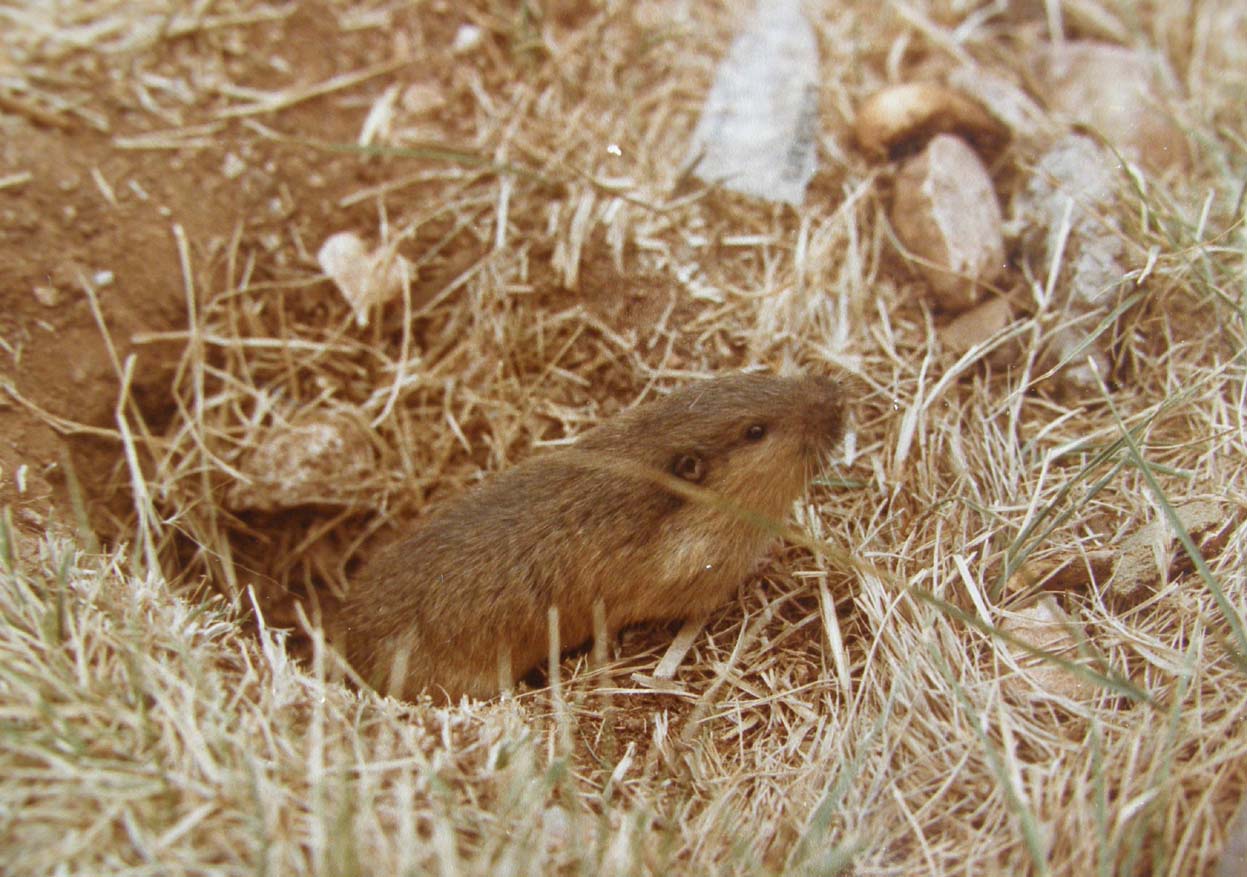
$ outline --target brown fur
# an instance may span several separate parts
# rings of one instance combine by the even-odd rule
[[[609,631],[638,621],[688,618],[721,604],[746,577],[770,537],[756,520],[782,521],[842,432],[844,405],[840,386],[828,378],[786,378],[739,374],[700,382],[617,416],[583,435],[572,447],[538,455],[435,510],[410,535],[376,554],[352,589],[342,613],[348,658],[361,675],[380,690],[409,698],[426,689],[452,699],[464,694],[483,697],[498,693],[500,660],[508,659],[515,679],[539,665],[548,652],[548,607],[558,607],[560,643],[569,648],[592,639],[594,602],[604,600]],[[728,504],[756,515],[752,520],[718,504],[680,496],[661,481],[675,474],[726,499]],[[751,441],[746,432],[754,424],[765,426],[765,436]]]

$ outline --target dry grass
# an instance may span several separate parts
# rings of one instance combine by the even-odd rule
[[[851,151],[841,123],[904,51],[976,57],[1008,71],[1012,32],[994,23],[954,30],[936,9],[834,3],[816,19],[823,59],[823,166],[801,211],[766,207],[681,181],[679,160],[702,96],[738,18],[712,3],[646,4],[569,13],[571,26],[482,2],[457,6],[488,35],[475,52],[412,72],[366,71],[384,84],[423,85],[446,102],[419,112],[384,98],[372,118],[388,181],[344,200],[378,205],[374,235],[415,262],[417,279],[363,329],[305,254],[320,242],[286,237],[284,266],[238,236],[209,264],[179,230],[189,315],[169,428],[153,436],[126,394],[118,405],[136,508],[131,544],[98,557],[57,539],[19,548],[6,528],[0,607],[0,858],[9,873],[771,873],[1116,875],[1210,873],[1247,780],[1247,642],[1243,638],[1247,503],[1242,212],[1244,18],[1228,4],[1071,3],[1067,23],[1163,50],[1190,99],[1178,109],[1201,147],[1192,173],[1124,193],[1120,211],[1140,296],[1118,322],[1119,383],[1096,398],[1063,401],[1044,390],[1038,350],[1058,318],[1041,310],[1017,328],[1025,353],[1008,371],[941,353],[912,277],[893,255],[878,185],[888,175]],[[327,610],[374,539],[436,500],[633,402],[700,374],[750,367],[848,371],[864,387],[849,453],[796,511],[806,541],[775,552],[756,581],[711,620],[669,687],[649,681],[670,632],[631,632],[604,668],[567,658],[558,689],[451,708],[401,704],[342,686],[331,652],[305,637],[306,663],[287,657],[288,636],[251,610],[281,611],[279,593],[318,596]],[[359,478],[318,481],[300,512],[247,509],[257,449],[295,425],[332,415],[358,435]],[[1233,526],[1205,556],[1191,543],[1140,602],[1115,599],[1102,561],[1129,534],[1195,497],[1223,501]],[[1028,594],[1007,583],[1049,572],[1079,641],[1068,662],[1092,688],[1078,701],[1031,686],[1008,628]],[[262,111],[308,94],[248,94],[215,110],[219,119],[241,116],[258,136],[280,136]],[[137,51],[130,41],[93,52]]]

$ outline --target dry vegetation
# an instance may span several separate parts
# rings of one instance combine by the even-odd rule
[[[312,155],[368,167],[374,181],[342,197],[359,231],[410,259],[415,279],[362,328],[310,257],[320,242],[283,232],[271,247],[243,231],[215,246],[177,229],[170,239],[184,268],[186,328],[139,338],[134,359],[118,356],[117,444],[135,509],[124,539],[103,550],[53,534],[34,542],[0,529],[0,869],[8,873],[542,873],[1171,874],[1213,873],[1230,817],[1247,785],[1247,639],[1244,635],[1247,483],[1243,195],[1247,20],[1233,5],[1076,1],[1030,29],[957,0],[932,4],[825,3],[815,17],[823,66],[821,168],[800,211],[706,190],[681,176],[685,140],[744,4],[498,4],[475,0],[442,7],[377,3],[323,7],[326,32],[375,32],[377,65],[280,91],[230,85],[216,59],[234,36],[291,11],[247,2],[4,7],[8,57],[47,71],[66,57],[145,82],[169,122],[142,135],[183,143],[227,129],[260,142],[302,140]],[[432,502],[635,401],[701,374],[751,367],[850,372],[862,390],[847,454],[796,511],[801,540],[777,551],[699,638],[669,687],[649,680],[671,631],[629,632],[605,666],[567,657],[548,688],[450,708],[390,701],[342,684],[334,656],[294,615],[327,612],[368,549]],[[1118,215],[1134,271],[1124,284],[1112,384],[1090,399],[1052,393],[1039,352],[1061,315],[1040,310],[1010,330],[1024,350],[1011,369],[941,352],[915,276],[894,253],[884,207],[890,169],[853,152],[844,126],[862,97],[908,65],[964,56],[1017,75],[1022,39],[1058,26],[1161,50],[1189,98],[1177,110],[1198,148],[1191,171],[1130,188]],[[1196,498],[1222,502],[1228,526],[1156,560],[1145,595],[1125,601],[1110,586],[1113,551],[1131,534]],[[265,508],[274,437],[315,422],[339,424],[343,453],[296,509]],[[1075,646],[1054,663],[1083,683],[1072,697],[1036,683],[1013,621],[1041,589],[1057,598]],[[370,145],[322,142],[281,126],[280,108],[310,100],[369,121]],[[151,344],[172,340],[181,356],[160,419],[127,391]],[[94,110],[71,85],[47,74],[18,93],[26,110],[77,118]],[[200,78],[155,88],[169,46],[190,52]],[[461,23],[482,27],[482,42],[455,55],[450,48]],[[1003,186],[1023,156],[1009,154],[997,169]]]

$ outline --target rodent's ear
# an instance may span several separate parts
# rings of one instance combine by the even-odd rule
[[[672,472],[678,477],[692,483],[700,483],[706,475],[706,467],[703,459],[700,455],[693,453],[681,453],[676,456],[672,464]]]

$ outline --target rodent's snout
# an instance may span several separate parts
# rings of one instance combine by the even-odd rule
[[[811,439],[823,450],[830,450],[842,437],[845,425],[846,409],[843,386],[833,378],[821,376],[811,376],[806,379],[807,386],[803,388],[806,396],[807,428]]]

